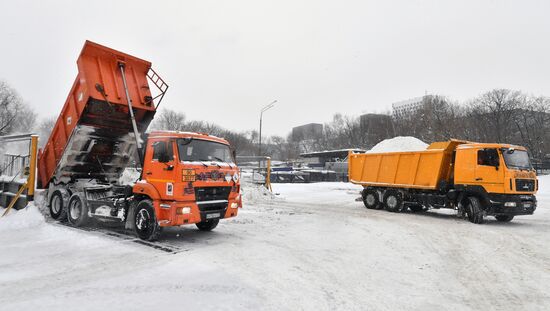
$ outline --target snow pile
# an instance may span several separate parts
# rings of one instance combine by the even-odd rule
[[[263,183],[265,181],[265,177],[263,175],[256,171],[254,171],[250,169],[241,169],[240,175],[243,182],[249,182],[251,183],[255,182],[259,182]]]
[[[139,178],[140,176],[140,172],[138,169],[134,168],[126,168],[119,179],[119,183],[122,185],[134,185]]]
[[[36,227],[45,223],[44,217],[33,203],[30,203],[27,207],[21,210],[17,210],[13,209],[8,212],[4,217],[0,217],[0,232],[4,232],[29,228]],[[0,211],[0,215],[4,214],[5,209],[1,208]]]
[[[242,188],[243,205],[252,204],[256,204],[266,202],[270,202],[278,198],[272,192],[265,188],[265,186],[260,184],[246,183],[242,183]]]
[[[394,152],[417,151],[421,151],[426,149],[429,145],[414,137],[408,136],[399,136],[393,138],[384,140],[374,146],[371,150],[367,151],[367,153],[373,153]]]

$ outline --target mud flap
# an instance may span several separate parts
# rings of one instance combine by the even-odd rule
[[[464,194],[465,193],[461,192],[458,197],[456,203],[457,201],[457,216],[460,218],[465,219],[466,217],[466,212],[462,203],[464,198]]]
[[[126,212],[125,227],[125,229],[132,230],[133,232],[134,228],[134,211],[137,205],[137,202],[133,201],[129,204],[129,205]]]

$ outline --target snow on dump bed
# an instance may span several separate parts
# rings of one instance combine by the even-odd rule
[[[416,151],[420,151],[425,150],[429,145],[422,141],[417,138],[409,136],[399,136],[393,138],[384,140],[374,146],[371,150],[367,151],[367,153],[372,153],[395,152]]]

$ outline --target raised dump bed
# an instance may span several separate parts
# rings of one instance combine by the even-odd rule
[[[432,143],[426,150],[410,152],[398,152],[350,154],[348,167],[349,169],[350,182],[366,186],[391,187],[397,188],[436,189],[440,186],[442,181],[448,182],[451,177],[452,167],[451,162],[453,151],[458,144],[465,143],[460,141],[453,140],[446,142],[440,142]]]
[[[83,178],[96,179],[107,182],[112,182],[117,179],[125,168],[134,158],[136,141],[133,133],[129,107],[124,85],[123,72],[138,131],[143,132],[152,120],[156,109],[149,86],[148,77],[160,89],[162,97],[168,86],[153,72],[149,62],[86,40],[77,62],[78,74],[46,145],[39,153],[38,188],[46,188],[50,182],[65,183]]]

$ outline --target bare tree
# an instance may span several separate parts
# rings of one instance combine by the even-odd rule
[[[521,107],[516,111],[514,123],[518,134],[516,141],[529,149],[532,155],[536,158],[542,159],[550,151],[548,141],[550,137],[550,99],[543,97],[531,97],[523,95],[521,98]]]
[[[49,117],[40,121],[37,126],[36,131],[38,133],[39,137],[39,146],[41,147],[45,146],[54,127],[57,119],[56,117]]]
[[[13,129],[15,132],[24,133],[28,133],[34,130],[37,124],[37,118],[38,114],[31,109],[28,105],[22,104],[21,108],[16,119]]]
[[[496,89],[486,93],[475,99],[471,105],[471,116],[476,120],[473,125],[477,127],[479,134],[483,141],[500,142],[509,142],[513,135],[514,120],[516,111],[520,106],[522,98],[522,94],[518,91],[513,91],[505,89]]]
[[[186,126],[185,120],[186,120],[185,114],[173,110],[167,109],[162,109],[158,115],[155,119],[151,127],[155,129],[162,130],[179,131],[183,131]]]
[[[17,121],[19,114],[23,108],[23,103],[21,98],[17,92],[6,83],[0,80],[0,135],[5,135],[10,133],[14,131],[16,127]]]

